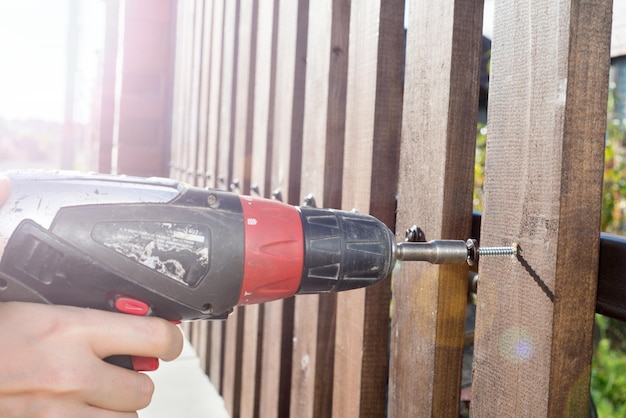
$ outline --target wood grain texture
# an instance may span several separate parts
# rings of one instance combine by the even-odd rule
[[[256,41],[258,5],[258,0],[241,0],[238,10],[239,20],[237,35],[237,46],[236,65],[234,70],[235,76],[236,90],[233,98],[234,102],[233,115],[234,119],[232,177],[231,182],[240,184],[233,189],[244,194],[249,194],[250,188],[252,140],[254,109],[254,102],[256,66]]]
[[[274,0],[258,0],[256,19],[257,23],[253,25],[253,31],[252,42],[256,43],[254,58],[255,62],[254,66],[255,72],[254,81],[252,86],[253,92],[251,99],[254,107],[251,122],[252,126],[250,182],[255,188],[249,192],[262,197],[270,197],[268,192],[270,177],[269,172],[271,168],[271,155],[268,151],[272,146],[271,122],[273,119],[274,105],[275,57],[278,3]],[[260,373],[264,335],[263,330],[264,306],[254,305],[245,306],[244,336],[242,374],[241,418],[259,416],[260,398]]]
[[[218,81],[219,89],[218,110],[215,111],[219,118],[214,122],[217,136],[217,160],[215,186],[222,189],[229,189],[230,183],[233,177],[234,163],[236,156],[235,126],[238,122],[238,92],[243,88],[238,77],[240,54],[245,54],[249,45],[241,42],[241,32],[245,32],[248,22],[242,20],[243,13],[249,5],[245,0],[224,0],[223,35],[221,50],[222,67]]]
[[[481,47],[482,1],[462,0],[422,1],[409,1],[402,136],[399,181],[399,196],[396,229],[399,240],[404,239],[403,231],[415,224],[423,229],[427,239],[463,239],[469,236],[471,225],[475,133],[477,120],[479,60]],[[459,392],[467,287],[467,266],[440,266],[423,263],[403,263],[393,277],[389,398],[388,417],[439,416],[459,416]]]
[[[223,85],[224,69],[233,67],[232,62],[225,62],[225,57],[235,60],[234,52],[225,49],[235,48],[239,51],[248,49],[249,44],[242,45],[241,37],[237,38],[239,42],[236,48],[234,44],[234,36],[230,37],[231,43],[225,43],[225,39],[230,38],[224,35],[233,28],[226,28],[227,23],[233,24],[226,21],[227,12],[232,10],[233,5],[226,5],[230,0],[215,0],[213,20],[213,26],[212,66],[216,70],[211,72],[210,94],[211,98],[210,104],[208,137],[209,145],[207,149],[211,154],[215,167],[216,176],[213,186],[228,191],[230,180],[228,176],[227,167],[218,165],[220,160],[220,136],[222,108],[223,90],[231,87]],[[223,333],[222,376],[221,393],[224,399],[224,405],[231,416],[239,416],[241,411],[241,387],[243,347],[243,334],[245,314],[244,309],[237,306],[225,323]],[[247,158],[245,149],[239,147],[234,143],[232,149],[233,162],[238,161],[243,161]],[[242,72],[249,78],[249,69],[237,66],[236,70],[238,75]],[[235,4],[241,8],[240,2]]]
[[[213,43],[211,41],[213,34],[213,8],[215,3],[209,0],[205,0],[204,5],[202,19],[202,47],[200,51],[201,56],[200,69],[200,77],[198,115],[198,142],[197,157],[198,161],[196,170],[197,184],[202,187],[206,187],[215,176],[213,165],[209,166],[209,158],[207,150],[208,145],[209,109],[210,94],[209,93],[212,67],[211,66],[211,56]]]
[[[182,168],[184,164],[183,131],[185,119],[185,99],[187,96],[186,85],[186,81],[188,74],[187,62],[185,58],[188,54],[189,45],[187,34],[189,26],[188,22],[190,18],[188,11],[190,3],[177,3],[176,12],[176,27],[174,72],[172,101],[173,105],[170,138],[170,177],[181,180]]]
[[[189,90],[186,119],[184,139],[186,145],[186,166],[184,167],[183,180],[190,184],[196,184],[197,179],[199,134],[199,115],[201,86],[202,60],[202,49],[204,21],[204,0],[196,0],[190,3],[193,4],[190,65]]]
[[[360,212],[372,214],[393,228],[395,220],[396,195],[402,111],[402,71],[404,48],[404,1],[365,1],[351,2],[351,11],[345,145],[342,206],[346,210],[356,209]],[[333,406],[333,417],[377,417],[385,415],[387,394],[390,291],[390,279],[370,288],[338,294]]]
[[[219,76],[222,63],[220,51],[222,46],[213,39],[217,36],[219,39],[223,25],[223,5],[217,1],[206,0],[204,8],[202,43],[202,59],[200,79],[200,93],[198,139],[198,165],[197,174],[199,174],[198,184],[207,187],[216,187],[218,142],[215,138],[215,132],[210,128],[214,123],[215,119],[212,115],[218,111],[215,98],[219,91],[219,87],[216,80]],[[207,339],[193,345],[199,355],[206,357],[205,369],[216,389],[221,393],[223,387],[222,383],[224,368],[224,356],[225,324],[217,321],[206,324],[206,331],[203,327],[198,331]]]
[[[597,276],[604,138],[606,115],[611,17],[611,1],[591,1],[537,2],[515,1],[505,4],[496,3],[492,63],[488,144],[484,204],[481,238],[483,246],[519,242],[520,256],[513,260],[483,259],[480,265],[472,409],[473,416],[588,416],[592,331]]]
[[[233,84],[232,77],[226,76],[222,79],[222,75],[232,71],[233,65],[232,52],[228,52],[225,48],[235,49],[233,30],[226,25],[233,23],[232,13],[226,13],[224,0],[213,0],[212,5],[212,25],[210,51],[210,70],[207,88],[208,92],[206,138],[206,169],[205,174],[207,187],[219,187],[217,180],[218,174],[218,163],[223,172],[229,170],[228,163],[225,168],[221,163],[219,149],[226,153],[230,152],[230,143],[228,142],[221,146],[220,117],[222,110],[221,98],[223,91]],[[226,20],[227,16],[230,20]]]
[[[272,192],[279,192],[283,201],[296,205],[300,203],[300,180],[302,157],[302,136],[303,130],[307,43],[309,6],[309,0],[280,0],[279,13],[278,37],[277,41],[275,111],[273,115],[273,138],[271,180],[270,186]]]
[[[350,2],[346,0],[326,0],[317,2],[309,10],[305,105],[302,149],[301,198],[310,193],[314,195],[318,207],[341,207],[341,184],[345,122],[345,95],[347,84],[347,69]],[[291,388],[290,415],[302,417],[330,417],[332,405],[336,294],[310,295],[295,298],[293,360]]]
[[[277,21],[274,96],[271,133],[272,139],[270,185],[265,194],[277,192],[275,197],[291,204],[298,204],[300,196],[300,168],[302,144],[302,121],[304,117],[304,83],[306,71],[306,47],[309,1],[278,0]],[[264,304],[263,327],[263,334],[259,407],[265,417],[285,417],[289,415],[291,382],[294,300],[283,300]]]

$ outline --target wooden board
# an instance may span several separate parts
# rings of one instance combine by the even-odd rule
[[[247,193],[262,197],[268,197],[271,163],[271,155],[268,151],[272,146],[271,123],[273,116],[275,69],[275,44],[276,16],[278,3],[273,0],[257,0],[257,12],[252,27],[252,40],[255,44],[254,58],[255,62],[254,67],[255,73],[251,87],[253,91],[250,98],[254,107],[251,117],[252,131],[250,158],[250,184],[255,187]],[[254,304],[245,307],[242,377],[241,418],[259,416],[260,372],[264,334],[262,325],[264,314],[264,306]]]
[[[236,62],[234,69],[236,87],[235,91],[233,112],[234,124],[233,138],[232,167],[231,190],[249,194],[250,188],[252,136],[254,109],[254,90],[256,47],[255,37],[256,33],[258,8],[258,0],[241,0],[238,9],[238,27],[236,43],[237,47],[235,58]],[[225,91],[226,95],[232,92]],[[225,175],[221,171],[220,176]],[[222,121],[224,125],[227,121]]]
[[[222,75],[232,71],[233,61],[232,57],[225,48],[233,49],[232,29],[227,28],[226,24],[232,24],[232,21],[225,21],[226,17],[232,19],[231,14],[227,15],[224,0],[213,0],[211,9],[212,15],[208,18],[212,20],[212,28],[210,50],[210,71],[207,88],[208,92],[206,138],[206,168],[205,175],[207,187],[218,187],[218,166],[223,167],[219,162],[220,136],[219,125],[221,110],[221,92],[229,86],[228,82],[232,83],[232,78],[226,75],[222,83]],[[227,146],[224,146],[224,152],[231,149]],[[228,171],[228,165],[221,169]]]
[[[198,112],[198,167],[196,173],[198,177],[197,181],[200,186],[205,187],[209,185],[215,177],[215,168],[210,161],[209,154],[207,150],[208,146],[209,112],[212,110],[208,107],[210,102],[211,72],[215,70],[211,65],[213,41],[212,43],[213,31],[213,9],[215,6],[215,2],[209,0],[205,0],[204,11],[202,19],[202,47],[201,51],[202,57],[200,72],[200,94]],[[210,154],[214,155],[214,149]]]
[[[592,2],[525,2],[496,3],[495,10],[484,205],[481,239],[483,246],[519,243],[520,253],[516,259],[482,259],[480,266],[472,406],[473,416],[588,416],[592,331],[598,264],[598,251],[611,22],[611,1],[601,0]]]
[[[342,205],[345,210],[355,209],[362,213],[371,213],[393,229],[395,220],[396,194],[402,110],[402,71],[404,48],[404,1],[364,1],[352,1],[351,11],[346,130],[344,164]],[[384,416],[386,411],[390,293],[390,279],[370,288],[338,294],[333,405],[333,417]]]
[[[238,63],[241,46],[248,46],[239,41],[240,35],[241,10],[248,6],[247,0],[238,0],[234,1],[224,0],[223,9],[223,38],[219,51],[222,64],[217,82],[218,99],[215,113],[217,117],[212,126],[215,131],[217,140],[215,187],[225,190],[229,189],[231,179],[232,181],[235,143],[235,125],[237,121],[237,93],[240,89],[239,81],[236,76],[240,66]]]
[[[416,224],[424,230],[427,239],[464,239],[470,236],[471,224],[474,150],[477,118],[479,61],[481,46],[482,1],[460,0],[424,1],[409,1],[402,138],[400,163],[399,196],[396,230],[398,240],[404,239],[404,231]],[[389,400],[388,417],[439,416],[459,416],[459,392],[467,287],[467,267],[463,265],[453,266],[440,266],[423,263],[403,263],[393,276]]]
[[[173,105],[170,139],[170,153],[169,176],[176,179],[181,179],[184,154],[183,143],[183,129],[185,118],[185,98],[187,93],[185,88],[188,70],[185,58],[188,53],[187,51],[190,47],[187,42],[188,37],[186,36],[189,17],[189,4],[177,3],[176,12],[176,35],[175,40],[176,44],[175,51],[173,91],[172,97]]]
[[[199,154],[198,149],[200,140],[199,135],[199,116],[201,91],[202,55],[204,4],[204,0],[196,0],[191,3],[192,7],[191,22],[190,56],[189,90],[185,126],[185,132],[183,140],[186,145],[184,152],[186,156],[181,180],[193,185],[197,185],[198,178],[197,173],[199,161]],[[207,336],[205,332],[207,325],[199,321],[191,323],[190,341],[198,354],[201,366],[204,370],[206,366],[206,358],[203,354],[206,350]]]
[[[345,122],[345,96],[347,81],[348,38],[350,6],[349,1],[341,0],[317,1],[309,11],[305,106],[303,132],[301,186],[301,202],[304,195],[313,194],[319,207],[341,207],[341,177],[343,166],[343,153]],[[333,374],[336,294],[297,296],[295,303],[290,415],[304,417],[327,417],[331,415],[332,401],[332,378]]]

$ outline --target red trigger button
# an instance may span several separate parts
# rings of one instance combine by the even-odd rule
[[[143,316],[147,315],[150,311],[149,305],[144,302],[134,299],[126,297],[118,297],[114,303],[115,309],[122,313],[124,313],[139,316]]]
[[[131,356],[132,365],[135,371],[156,371],[159,367],[159,360],[156,358],[136,356]]]

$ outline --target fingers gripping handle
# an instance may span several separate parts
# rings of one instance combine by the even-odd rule
[[[158,358],[138,356],[116,355],[103,359],[108,363],[136,371],[154,371],[158,369],[159,365],[159,361]],[[116,310],[122,313],[139,316],[147,316],[150,312],[150,307],[145,303],[138,300],[126,297],[117,297],[114,302],[114,306]]]

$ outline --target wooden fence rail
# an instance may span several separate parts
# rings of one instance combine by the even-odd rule
[[[311,194],[318,206],[369,212],[397,230],[401,240],[405,229],[417,223],[429,239],[467,239],[472,229],[472,195],[481,49],[483,0],[387,0],[178,0],[170,175],[189,183],[278,199],[298,206]],[[598,267],[600,198],[608,78],[611,0],[512,0],[495,2],[487,157],[481,240],[487,245],[520,245],[519,257],[483,260],[479,272],[472,414],[477,417],[530,416],[587,416],[592,328]],[[195,324],[186,328],[214,385],[221,391],[232,417],[379,417],[458,416],[468,268],[406,263],[389,279],[369,289],[336,295],[303,296],[260,306],[238,307],[227,321]]]

